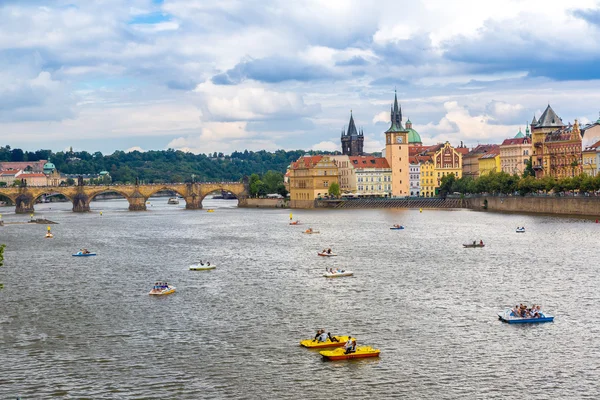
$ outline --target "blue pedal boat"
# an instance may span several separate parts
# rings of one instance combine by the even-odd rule
[[[390,227],[390,230],[401,230],[405,229],[404,226],[401,226],[397,227]]]
[[[498,313],[498,316],[501,321],[511,324],[533,324],[538,323],[553,322],[554,316],[542,313],[540,314],[541,316],[537,318],[530,317],[526,318],[515,316],[511,309],[506,309],[502,312]]]
[[[72,254],[72,256],[77,257],[83,257],[96,256],[96,253],[84,253],[80,251],[74,254]]]

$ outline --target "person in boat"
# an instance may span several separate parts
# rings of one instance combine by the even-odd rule
[[[202,260],[200,260],[199,263],[202,267],[204,264]]]
[[[339,341],[336,337],[332,336],[331,335],[329,331],[327,334],[329,339],[332,343],[335,342],[339,342]]]
[[[321,253],[321,254],[325,254],[326,252],[326,251],[324,248]]]
[[[349,354],[356,351],[356,339],[351,339],[353,338],[349,335],[346,343],[344,346],[345,350],[344,354]]]
[[[479,245],[481,246],[485,245],[484,244],[482,240],[481,239]]]
[[[208,260],[206,264],[208,266],[210,266],[210,262]]]
[[[326,334],[324,329],[321,329],[317,330],[317,333],[313,341],[326,342],[328,338],[328,334],[327,332]]]
[[[332,252],[331,248],[330,247],[327,251],[327,254],[331,254]]]
[[[476,241],[473,241],[473,246],[476,246]]]
[[[312,228],[308,228],[306,231],[306,233],[312,233],[313,231],[313,229]]]

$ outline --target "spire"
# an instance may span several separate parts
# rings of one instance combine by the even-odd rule
[[[530,131],[529,126],[526,122],[526,131],[525,136],[528,137],[530,136]]]
[[[358,136],[358,133],[355,124],[354,120],[353,119],[352,112],[351,110],[351,115],[348,127],[347,135],[350,136]]]
[[[394,110],[394,114],[398,113],[398,108],[399,110],[398,104],[396,90],[395,91],[394,107],[393,112]]]
[[[539,120],[537,125],[541,127],[563,127],[564,125],[561,118],[556,114],[549,104],[546,109],[541,116]]]
[[[537,118],[536,120],[535,114],[534,114],[531,124],[533,126],[537,125],[538,123]]]

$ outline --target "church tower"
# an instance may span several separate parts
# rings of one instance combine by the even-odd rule
[[[351,110],[351,114],[347,133],[343,129],[341,135],[342,153],[343,155],[354,156],[363,156],[364,135],[362,129],[358,131],[355,125]]]
[[[391,109],[391,127],[385,132],[386,138],[386,144],[385,155],[389,165],[392,170],[392,196],[409,196],[409,143],[408,139],[409,131],[402,126],[402,113],[401,108],[398,104],[396,92],[395,94],[394,103]]]

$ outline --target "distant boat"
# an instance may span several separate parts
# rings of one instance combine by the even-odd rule
[[[179,200],[175,197],[172,197],[168,199],[168,204],[175,205],[179,204]]]
[[[516,229],[516,233],[525,233],[525,228],[523,227],[517,227]]]
[[[463,244],[463,247],[466,248],[480,248],[485,247],[485,244],[476,243],[474,244]]]
[[[390,230],[401,230],[405,229],[404,226],[399,225],[395,225],[392,227],[390,227]]]

